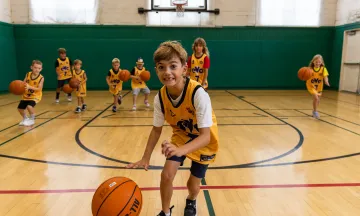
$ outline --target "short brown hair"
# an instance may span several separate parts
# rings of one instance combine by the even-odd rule
[[[43,63],[39,60],[33,60],[32,62],[32,66],[35,64],[43,65]]]
[[[59,48],[58,50],[59,54],[62,53],[66,53],[66,49],[64,48]]]
[[[74,65],[81,64],[82,64],[82,61],[80,59],[76,59],[74,62]]]
[[[186,50],[182,47],[181,43],[177,41],[167,41],[162,43],[161,43],[158,48],[155,52],[153,57],[154,59],[155,64],[161,61],[162,60],[167,60],[167,61],[175,57],[179,58],[179,59],[183,66],[184,65],[185,65],[187,61],[187,54]]]

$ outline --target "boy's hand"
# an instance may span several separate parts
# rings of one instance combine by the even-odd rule
[[[25,88],[26,90],[33,89],[32,85],[31,87],[28,83],[26,83]]]
[[[139,168],[137,167],[141,168],[139,167],[146,169],[144,170],[148,171],[149,164],[149,160],[147,159],[142,158],[140,161],[126,165],[126,168]]]
[[[328,81],[324,83],[326,84],[326,85],[330,87],[330,85]]]
[[[181,157],[182,156],[185,154],[182,150],[182,149],[178,147],[173,144],[172,144],[166,140],[162,143],[162,154],[164,154],[166,158],[169,158],[173,156]]]

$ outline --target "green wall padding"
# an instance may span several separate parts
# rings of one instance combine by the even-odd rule
[[[16,25],[14,30],[16,41],[17,59],[20,78],[28,71],[29,63],[34,59],[40,59],[44,64],[43,74],[45,78],[45,89],[52,89],[56,88],[56,77],[54,62],[57,57],[57,49],[64,46],[68,51],[68,56],[73,59],[80,58],[83,62],[83,68],[88,72],[88,89],[108,89],[105,79],[107,71],[111,68],[111,61],[115,56],[121,59],[121,68],[132,69],[138,57],[144,57],[145,65],[150,71],[153,78],[148,82],[149,88],[158,89],[161,85],[156,76],[152,59],[153,53],[161,42],[167,40],[180,40],[190,55],[191,53],[191,44],[196,37],[204,37],[208,44],[210,51],[211,67],[209,73],[210,88],[224,88],[228,89],[241,88],[305,88],[304,82],[298,81],[297,72],[300,67],[306,66],[315,54],[322,54],[326,63],[331,62],[335,28],[331,27],[311,28],[269,27],[235,27],[213,28],[174,28],[135,26],[105,26],[63,25]],[[126,82],[125,88],[130,88],[130,82]],[[333,72],[329,67],[329,73]]]
[[[16,58],[15,41],[13,30],[13,25],[6,23],[4,23],[0,22],[0,45],[1,49],[0,56],[0,65],[1,71],[0,88],[0,92],[7,92],[8,90],[9,83],[14,80],[18,78],[18,74],[16,62]]]

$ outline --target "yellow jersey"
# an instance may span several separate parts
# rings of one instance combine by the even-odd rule
[[[76,88],[76,93],[77,97],[85,97],[86,95],[86,82],[82,83],[84,84],[79,85],[77,89]],[[73,73],[73,78],[75,78],[81,82],[85,81],[86,75],[84,70],[81,70],[78,74],[75,70]]]
[[[72,77],[71,68],[70,60],[67,56],[65,60],[61,60],[60,58],[57,59],[58,63],[58,67],[56,67],[56,71],[60,72],[59,73],[59,77],[58,80],[63,80],[68,79]]]
[[[144,88],[146,87],[146,83],[143,81],[137,81],[136,79],[132,79],[131,85],[132,89],[140,88]],[[144,66],[141,70],[136,67],[134,67],[134,72],[133,76],[135,76],[139,77],[142,72],[146,70]]]
[[[205,59],[207,56],[208,55],[204,54],[199,58],[196,57],[195,54],[192,54],[191,59],[190,76],[191,79],[196,81],[202,84],[202,83],[204,79],[204,67]],[[208,85],[208,83],[205,83],[205,89]]]
[[[116,72],[112,69],[111,68],[108,74],[108,75],[110,78],[110,83],[113,85],[109,86],[109,92],[113,94],[114,95],[118,95],[122,89],[123,80],[122,82],[119,77],[119,74],[121,70],[119,67],[119,70]]]
[[[36,102],[37,103],[41,101],[42,97],[42,91],[35,91],[31,89],[26,89],[22,97],[22,100],[32,100]],[[43,77],[40,73],[36,78],[32,78],[32,72],[29,72],[26,74],[25,81],[30,86],[38,88],[39,86],[39,84],[43,78]]]
[[[312,94],[321,94],[323,90],[324,77],[329,76],[329,74],[326,68],[325,67],[321,67],[319,68],[313,68],[313,73],[310,79],[306,81],[306,86],[308,91]]]
[[[165,86],[160,89],[159,93],[159,97],[162,111],[164,114],[165,119],[171,126],[173,130],[173,134],[171,139],[171,143],[179,147],[191,141],[196,138],[200,135],[199,129],[197,123],[196,111],[193,102],[196,90],[202,86],[197,82],[186,77],[186,82],[184,91],[182,97],[177,105],[175,107],[172,103],[169,95]],[[216,117],[212,109],[212,118],[213,124],[210,128],[210,142],[205,146],[193,152],[186,155],[189,159],[202,164],[209,164],[215,161],[217,150],[218,152],[218,144],[219,140],[218,135],[218,130]]]

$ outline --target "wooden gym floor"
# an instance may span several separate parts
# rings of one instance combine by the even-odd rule
[[[295,216],[315,215],[319,216],[360,215],[360,96],[332,91],[325,91],[320,106],[321,121],[311,118],[312,100],[307,91],[210,91],[213,106],[219,122],[220,148],[217,161],[208,171],[198,199],[198,215],[240,216]],[[127,90],[120,111],[115,114],[111,112],[111,95],[105,91],[90,91],[86,99],[88,110],[80,114],[74,114],[77,101],[67,102],[63,93],[59,104],[54,104],[54,92],[45,92],[43,100],[36,108],[38,116],[34,127],[21,127],[17,125],[21,119],[17,111],[18,97],[10,95],[0,95],[0,216],[60,216],[64,215],[79,216],[90,216],[92,195],[99,184],[112,176],[124,176],[129,177],[139,184],[143,191],[144,203],[141,215],[154,216],[161,210],[160,194],[158,189],[161,169],[165,159],[157,146],[150,163],[157,167],[147,172],[140,170],[127,170],[122,167],[129,161],[137,161],[142,155],[152,124],[152,110],[144,107],[142,94],[138,99],[138,111],[132,113],[132,95]],[[187,161],[184,168],[179,171],[174,183],[176,187],[172,201],[175,206],[173,215],[178,216],[182,215],[187,192],[185,186],[189,174]],[[171,133],[170,127],[165,127],[160,141],[168,138]],[[156,92],[152,90],[151,101]]]

